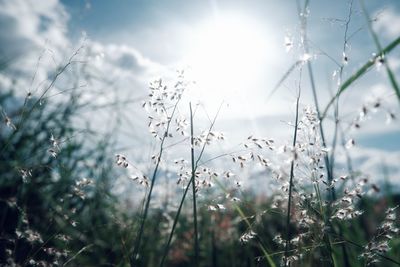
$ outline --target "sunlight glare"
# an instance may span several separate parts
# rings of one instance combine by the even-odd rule
[[[203,24],[195,31],[187,59],[188,64],[193,72],[194,78],[199,83],[199,89],[196,94],[204,103],[212,106],[223,101],[228,102],[236,100],[243,97],[243,88],[252,86],[256,80],[255,77],[263,70],[262,66],[266,64],[270,51],[268,51],[268,40],[266,31],[255,22],[248,18],[241,17],[237,16],[220,16],[216,19]]]

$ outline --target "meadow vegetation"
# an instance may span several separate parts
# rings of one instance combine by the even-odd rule
[[[0,128],[0,266],[337,266],[400,266],[399,212],[400,196],[388,182],[372,183],[368,174],[354,168],[350,155],[346,154],[346,173],[337,170],[337,150],[348,151],[355,143],[354,139],[346,139],[345,126],[359,130],[365,117],[372,111],[387,113],[392,121],[399,115],[386,109],[380,98],[359,108],[360,112],[350,125],[343,125],[340,116],[340,98],[360,78],[379,65],[386,73],[395,96],[400,99],[400,92],[396,77],[389,64],[390,54],[400,44],[400,37],[383,47],[372,27],[370,18],[361,1],[368,29],[378,52],[351,75],[345,76],[343,70],[347,65],[348,29],[353,10],[351,0],[347,20],[343,23],[344,37],[337,45],[343,47],[343,60],[337,63],[337,87],[327,106],[321,107],[313,70],[313,62],[307,37],[308,0],[299,7],[301,58],[282,76],[274,90],[279,90],[289,76],[298,75],[295,106],[291,107],[295,115],[290,125],[292,140],[278,140],[250,134],[237,146],[241,149],[206,158],[205,154],[220,143],[228,142],[229,133],[218,132],[218,121],[223,104],[212,116],[206,118],[207,127],[198,127],[202,111],[200,106],[189,101],[185,94],[194,82],[187,79],[184,71],[178,71],[175,80],[158,79],[150,83],[147,99],[141,104],[148,119],[146,123],[155,145],[149,170],[143,169],[127,155],[115,151],[117,141],[114,135],[116,128],[100,135],[91,126],[76,122],[83,112],[95,112],[95,102],[88,99],[82,102],[80,89],[63,92],[63,101],[55,101],[50,97],[55,83],[76,63],[73,58],[83,52],[79,48],[67,62],[56,70],[40,94],[28,92],[25,98],[16,93],[17,88],[7,91],[0,89],[0,104],[3,122]],[[134,188],[144,194],[144,198],[134,205],[125,203],[113,190],[116,177],[122,177],[138,185]],[[165,199],[155,193],[154,187],[168,179],[174,187]],[[255,193],[243,183],[243,175],[262,177]],[[302,96],[305,90],[312,90],[314,106],[302,106]],[[309,80],[310,88],[301,88],[301,79]],[[270,192],[266,184],[275,184],[276,191]],[[288,38],[286,45],[289,49],[293,44]],[[8,68],[6,63],[0,71],[5,72]],[[333,127],[324,127],[327,120]]]

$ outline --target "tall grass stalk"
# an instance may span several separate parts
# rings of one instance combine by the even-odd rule
[[[58,70],[49,84],[43,91],[30,108],[26,111],[26,105],[27,105],[30,94],[27,95],[24,101],[23,107],[21,109],[21,113],[20,118],[14,130],[10,135],[1,150],[1,153],[4,153],[6,149],[10,146],[13,138],[21,129],[24,123],[32,116],[33,112],[37,106],[41,105],[42,102],[48,92],[52,89],[59,78],[68,68],[72,64],[75,62],[74,59],[78,54],[83,47],[82,45],[74,52],[66,63]]]
[[[334,176],[334,171],[335,153],[337,142],[339,126],[339,97],[337,97],[335,101],[334,116],[334,121],[335,125],[330,158],[330,166],[328,166],[330,169],[332,176]],[[347,38],[349,26],[351,21],[353,10],[353,0],[351,0],[349,6],[349,10],[347,18],[345,24],[344,36],[342,54],[346,57],[348,36]],[[339,70],[338,81],[338,86],[337,91],[339,91],[343,75],[343,72],[347,59],[345,59],[345,61],[341,63]]]
[[[324,132],[322,124],[321,112],[320,112],[318,99],[313,71],[311,61],[307,60],[306,64],[308,69],[309,78],[311,86],[314,104],[318,117],[320,121],[320,128],[319,126],[320,131],[321,139],[323,147],[326,148],[326,141]],[[309,50],[307,38],[306,27],[307,20],[306,19],[306,13],[308,9],[308,1],[306,1],[304,7],[303,11],[299,10],[299,14],[301,22],[302,28],[301,32],[302,36],[304,53],[309,55]],[[329,166],[330,166],[329,159],[328,155],[325,155],[324,158],[326,169],[328,182],[330,183],[333,179]],[[336,199],[335,189],[332,187],[330,193],[331,191],[331,199],[332,201]]]
[[[168,254],[171,243],[176,226],[178,222],[183,205],[188,191],[191,185],[191,184],[195,182],[194,180],[195,176],[194,178],[193,174],[187,185],[185,189],[178,208],[177,213],[175,216],[172,228],[169,235],[167,242],[165,246],[164,252],[161,260],[160,267],[164,266],[165,261]],[[192,173],[195,173],[197,169],[199,163],[203,155],[207,142],[204,142],[203,146],[197,159],[194,164],[194,168],[192,164]],[[213,128],[215,124],[217,118],[222,107],[222,103],[213,119],[213,120],[210,125],[206,138],[206,140],[208,139]],[[193,116],[191,116],[191,121],[193,120]],[[193,139],[193,137],[192,136],[191,139],[191,143]],[[191,132],[192,130],[192,125],[191,127]],[[194,162],[193,160],[192,163]]]
[[[134,249],[131,257],[130,262],[131,267],[135,267],[135,262],[139,255],[140,246],[142,237],[144,231],[144,227],[148,214],[148,212],[152,195],[153,188],[156,181],[159,166],[164,149],[164,145],[165,141],[168,136],[170,125],[176,111],[181,98],[178,98],[173,108],[173,110],[168,120],[165,132],[161,140],[159,152],[154,170],[152,176],[150,188],[147,196],[143,214],[141,221],[140,227],[134,245]]]
[[[319,127],[322,145],[325,149],[327,147],[323,127],[323,120],[319,107],[318,99],[313,71],[311,61],[307,60],[306,64],[308,69],[309,78],[311,86],[314,104],[320,124]],[[301,33],[303,45],[304,53],[309,55],[309,50],[307,36],[307,15],[309,2],[310,1],[306,0],[302,11],[298,3],[298,11],[299,17],[301,24]],[[329,255],[331,264],[335,267],[334,253],[332,249],[331,242],[329,236],[324,235],[324,241],[329,251]],[[324,154],[324,160],[326,168],[328,184],[332,184],[333,178],[330,167],[330,163],[328,154]],[[330,186],[330,204],[336,199],[336,195],[334,186]],[[323,216],[326,218],[327,216]]]
[[[290,229],[290,220],[292,196],[293,185],[294,171],[294,165],[296,158],[296,147],[297,137],[298,127],[299,111],[300,89],[299,91],[296,100],[296,109],[294,130],[293,141],[292,146],[294,155],[292,160],[291,163],[290,173],[288,199],[287,213],[286,220],[286,234],[285,255],[285,266],[288,266],[288,257],[290,241],[291,232]]]
[[[335,122],[334,133],[332,143],[332,147],[329,161],[330,165],[326,167],[330,169],[331,176],[333,180],[334,175],[335,157],[336,148],[337,144],[338,134],[340,124],[339,117],[339,97],[337,97],[335,101],[334,112],[334,124]],[[343,71],[346,63],[347,63],[347,58],[346,54],[347,50],[348,35],[348,31],[352,16],[353,10],[353,0],[351,0],[349,4],[349,9],[347,17],[345,24],[345,28],[344,32],[342,53],[345,58],[344,59],[339,68],[338,85],[337,91],[339,91],[343,75]],[[345,267],[350,267],[349,257],[347,249],[344,243],[340,244],[343,255]],[[338,226],[340,235],[344,235],[343,230],[340,224]]]
[[[190,111],[190,117],[191,139],[191,172],[192,194],[193,200],[194,232],[194,249],[195,255],[194,262],[194,266],[198,266],[199,262],[199,250],[198,231],[197,217],[196,196],[196,190],[195,175],[196,167],[195,169],[194,148],[194,140],[193,127],[194,129],[193,122],[193,116],[192,107],[191,103],[189,103]]]

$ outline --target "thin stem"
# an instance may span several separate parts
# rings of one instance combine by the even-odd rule
[[[361,249],[365,249],[363,248],[365,247],[355,242],[340,235],[335,233],[336,232],[331,232],[331,234],[335,235],[340,238],[344,241],[348,243]],[[371,252],[378,256],[386,260],[396,264],[400,266],[400,262],[384,255],[380,253],[373,251]]]
[[[23,108],[22,109],[21,116],[15,129],[8,138],[8,139],[3,148],[2,148],[0,153],[3,153],[11,144],[12,139],[21,129],[24,123],[32,116],[33,112],[33,111],[37,106],[41,104],[43,99],[46,95],[54,86],[58,79],[67,69],[74,61],[73,62],[74,57],[76,57],[83,46],[82,46],[77,49],[69,59],[67,63],[57,71],[50,83],[43,91],[41,95],[39,97],[34,103],[28,111],[24,110],[26,109],[26,104],[28,99],[25,99]]]
[[[288,262],[290,238],[291,233],[290,228],[290,214],[291,210],[292,194],[293,185],[294,171],[294,163],[296,159],[296,146],[297,138],[298,126],[299,108],[300,90],[299,92],[296,101],[296,106],[295,125],[293,141],[293,144],[292,144],[294,156],[291,162],[290,176],[289,185],[289,194],[287,211],[286,222],[286,228],[287,230],[286,234],[285,255],[285,266],[288,266]]]
[[[326,167],[330,169],[331,177],[334,178],[335,155],[338,135],[339,125],[340,124],[339,119],[339,98],[337,96],[334,111],[334,120],[335,125],[334,130],[334,134],[332,142],[332,148],[330,158],[330,165]],[[349,5],[349,9],[348,14],[345,25],[344,35],[343,48],[342,52],[344,57],[345,57],[343,62],[340,67],[339,74],[339,80],[338,85],[337,92],[339,92],[343,74],[343,72],[347,58],[346,54],[348,39],[348,31],[352,16],[353,10],[353,0],[351,0]],[[343,255],[345,267],[350,267],[348,252],[345,245],[341,243],[341,248]],[[339,223],[339,233],[343,236],[343,231],[341,226]],[[333,184],[328,185],[333,188]]]
[[[136,237],[133,253],[132,253],[130,265],[133,267],[135,261],[138,257],[138,253],[140,248],[140,245],[144,229],[144,225],[147,218],[151,198],[158,171],[159,166],[164,149],[164,143],[168,135],[171,122],[174,115],[177,107],[180,101],[180,97],[175,104],[171,115],[168,120],[166,130],[162,138],[160,146],[160,150],[152,177],[149,193],[148,193],[144,210],[144,213],[141,222],[137,238]]]
[[[194,149],[194,140],[193,127],[194,129],[193,122],[193,116],[192,107],[191,103],[189,103],[190,111],[190,116],[191,138],[191,166],[192,170],[191,175],[192,190],[193,200],[193,204],[194,226],[194,230],[195,238],[194,243],[195,253],[194,266],[198,266],[199,258],[199,250],[198,231],[197,218],[196,197],[196,191],[195,174],[195,170]]]
[[[314,103],[318,118],[320,122],[319,129],[323,148],[326,148],[326,141],[324,133],[322,121],[323,119],[320,112],[315,82],[311,61],[309,60],[306,62],[308,70],[309,78],[311,86]],[[298,4],[298,11],[299,17],[301,24],[301,37],[303,44],[304,53],[309,54],[309,50],[307,38],[307,18],[306,13],[307,15],[309,1],[307,0],[305,2],[303,11],[301,11]],[[324,162],[326,167],[327,177],[328,183],[331,184],[333,180],[332,174],[331,172],[329,158],[328,154],[324,154]],[[333,251],[331,246],[331,242],[329,236],[324,236],[324,240],[329,250],[329,255],[331,264],[335,267],[335,263],[333,255]],[[330,202],[336,200],[336,196],[334,187],[332,185],[330,188],[331,197],[330,195]],[[328,215],[324,218],[329,217]]]
[[[257,241],[259,247],[267,260],[268,264],[272,267],[276,267],[276,266],[271,256],[273,254],[269,254],[266,249],[265,246],[260,238],[258,238]],[[252,225],[249,220],[248,218],[240,207],[240,206],[235,203],[233,203],[233,205],[235,209],[246,224],[249,229],[252,230]],[[223,190],[225,194],[228,194],[229,192],[217,178],[218,177],[214,177],[214,180],[219,187]]]
[[[173,235],[183,206],[186,196],[191,184],[192,184],[192,180],[191,178],[188,184],[185,189],[182,197],[176,214],[174,220],[173,225],[166,244],[163,255],[161,260],[160,267],[164,266],[165,261],[168,254]],[[221,104],[209,128],[208,133],[206,137],[207,140],[209,136],[212,129],[213,128],[220,111],[222,106],[222,104]],[[199,161],[200,161],[205,149],[205,147],[207,144],[207,142],[204,142],[202,149],[195,163],[194,168],[194,172],[196,172],[198,165]]]
[[[308,59],[307,64],[309,78],[311,86],[314,103],[317,114],[320,121],[320,132],[322,144],[323,147],[326,148],[326,141],[324,132],[322,124],[323,119],[320,112],[318,99],[313,71],[311,61]],[[306,21],[305,13],[308,8],[308,1],[306,1],[303,12],[299,10],[299,14],[302,25],[302,31],[301,29],[303,44],[304,52],[309,55],[309,50],[307,38],[306,27],[307,19]],[[328,182],[330,183],[333,179],[329,166],[330,166],[328,154],[325,154],[324,159],[325,164],[326,168]],[[335,200],[336,198],[334,187],[331,187],[331,200]]]
[[[63,265],[64,266],[68,265],[69,263],[75,259],[78,255],[82,253],[86,250],[92,246],[94,245],[92,244],[90,244],[86,246],[81,249],[74,255],[66,261]]]
[[[338,135],[339,119],[339,97],[337,97],[335,102],[334,117],[335,128],[334,129],[334,134],[332,143],[332,147],[330,159],[330,164],[329,169],[330,167],[331,174],[333,177],[334,171],[335,153],[337,142]],[[351,21],[353,9],[353,0],[350,1],[348,16],[345,25],[344,37],[343,48],[342,52],[344,57],[346,57],[346,54],[348,38],[347,38],[349,26]],[[339,79],[337,91],[339,92],[342,79],[345,62],[343,62],[340,67],[339,72]],[[347,62],[347,59],[343,60]]]

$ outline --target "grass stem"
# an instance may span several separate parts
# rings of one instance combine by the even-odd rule
[[[197,217],[196,196],[196,188],[195,175],[196,167],[195,169],[194,148],[194,140],[193,127],[194,129],[193,122],[193,116],[192,107],[191,103],[189,103],[190,111],[190,117],[191,139],[191,176],[193,204],[194,227],[194,236],[195,234],[194,243],[194,252],[195,250],[194,266],[198,266],[199,260],[199,250],[198,231]]]
[[[299,108],[300,90],[296,99],[296,107],[295,124],[293,140],[292,146],[294,155],[292,160],[291,163],[290,173],[289,186],[289,191],[287,211],[286,222],[286,234],[285,255],[285,266],[288,266],[288,258],[291,232],[290,229],[290,216],[291,212],[292,192],[293,188],[294,168],[294,163],[296,159],[296,146],[297,138],[298,126],[299,112]]]
[[[148,193],[146,201],[143,215],[137,237],[135,241],[134,248],[130,261],[131,267],[134,267],[137,259],[138,259],[141,241],[143,234],[144,230],[144,226],[148,215],[148,212],[152,195],[152,193],[158,172],[159,166],[163,152],[164,148],[164,144],[169,132],[170,125],[173,118],[178,105],[180,101],[180,97],[175,104],[172,112],[168,120],[166,130],[162,138],[160,146],[159,154],[157,158],[156,165],[154,169],[151,182],[150,189]]]

